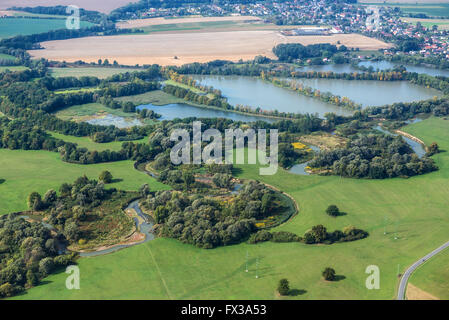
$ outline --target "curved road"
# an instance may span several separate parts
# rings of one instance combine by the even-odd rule
[[[406,271],[402,277],[399,286],[397,300],[404,300],[405,298],[406,289],[408,281],[412,273],[420,266],[426,262],[426,261],[442,251],[447,248],[449,248],[449,242],[447,242],[416,262],[406,270]]]

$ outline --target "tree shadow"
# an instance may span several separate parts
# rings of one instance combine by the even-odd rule
[[[240,174],[244,171],[240,168],[233,167],[232,170],[232,174],[235,175],[236,175]]]
[[[112,179],[111,182],[112,183],[118,183],[123,181],[123,179],[117,178],[116,179]]]
[[[4,183],[6,180],[4,179],[0,179],[0,184]]]
[[[347,278],[343,275],[335,275],[334,280],[332,281],[336,282],[341,281]]]
[[[345,212],[340,211],[338,215],[335,217],[345,216],[348,214]]]
[[[308,292],[306,290],[298,289],[291,289],[290,291],[289,289],[288,295],[291,296],[296,296],[303,295]]]

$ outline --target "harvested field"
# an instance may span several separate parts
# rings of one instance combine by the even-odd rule
[[[261,19],[257,17],[251,16],[227,16],[223,17],[199,17],[177,18],[173,19],[157,18],[139,19],[133,20],[129,20],[117,23],[117,27],[122,29],[125,28],[139,28],[149,26],[161,25],[174,24],[197,23],[206,22],[218,22],[229,21],[238,22],[257,21],[261,21]]]
[[[410,283],[408,283],[407,288],[406,294],[407,300],[441,300],[436,297],[425,291],[417,287]]]
[[[206,62],[218,59],[237,61],[241,59],[246,60],[251,60],[258,55],[263,55],[275,59],[272,49],[275,45],[282,43],[301,43],[306,45],[317,43],[331,43],[336,44],[339,40],[342,45],[352,48],[358,47],[362,50],[373,50],[390,47],[390,45],[378,40],[355,34],[342,34],[327,36],[298,36],[286,37],[275,31],[261,30],[259,31],[232,31],[158,34],[97,37],[90,37],[75,39],[43,42],[42,46],[46,49],[29,51],[34,58],[46,58],[50,60],[73,62],[79,60],[87,62],[94,62],[101,58],[127,65],[145,64],[178,65],[195,62]]]
[[[66,6],[71,5],[75,5],[81,8],[103,12],[108,13],[117,8],[125,5],[131,2],[137,2],[130,0],[98,0],[94,1],[90,0],[33,0],[32,4],[30,0],[2,0],[0,3],[0,11],[14,6],[17,7],[23,7],[48,6],[52,6],[61,5]]]

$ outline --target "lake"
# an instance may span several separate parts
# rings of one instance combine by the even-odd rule
[[[295,81],[300,82],[307,86],[318,89],[322,92],[330,92],[336,95],[345,96],[364,107],[373,106],[380,106],[397,102],[409,102],[430,99],[436,96],[441,96],[441,92],[413,84],[407,81],[382,81],[360,80],[312,79],[295,79]]]
[[[238,104],[248,106],[255,108],[259,107],[265,110],[277,110],[281,112],[304,113],[316,113],[322,118],[325,113],[332,112],[341,115],[352,115],[351,111],[340,107],[329,104],[313,98],[307,97],[287,89],[278,87],[271,84],[258,78],[239,76],[202,76],[194,75],[193,78],[199,81],[201,84],[211,86],[222,91],[223,96],[227,97],[230,104],[234,106]]]
[[[223,118],[230,119],[234,121],[252,122],[256,121],[261,120],[269,122],[274,122],[279,119],[247,115],[234,112],[225,111],[215,109],[198,107],[186,104],[180,104],[171,104],[160,106],[156,106],[151,104],[143,105],[137,107],[139,110],[143,108],[150,109],[163,116],[158,120],[172,120],[176,118],[186,118],[190,117],[207,118]]]

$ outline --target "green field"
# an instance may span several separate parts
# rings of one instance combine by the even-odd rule
[[[150,91],[145,93],[131,96],[126,96],[115,98],[115,100],[122,101],[128,101],[132,102],[137,105],[144,104],[165,105],[169,104],[182,103],[186,103],[185,99],[178,98],[172,95],[168,94],[161,90]]]
[[[51,75],[56,78],[61,77],[73,77],[92,76],[97,77],[101,79],[104,79],[111,76],[115,74],[130,72],[137,71],[142,71],[142,69],[132,68],[125,68],[103,67],[80,67],[78,68],[49,68]]]
[[[449,281],[446,280],[449,279],[449,250],[445,250],[437,256],[432,258],[417,270],[414,273],[410,279],[409,282],[421,289],[439,298],[439,299],[448,300],[449,298]]]
[[[402,18],[403,21],[408,22],[416,26],[418,22],[420,22],[422,26],[431,29],[434,25],[438,26],[439,31],[440,30],[445,30],[449,29],[449,19],[429,19],[409,18]]]
[[[41,14],[33,13],[22,11],[9,11],[10,14],[15,17],[23,17],[42,18],[63,19],[66,19],[67,17],[68,16],[59,15],[45,14]]]
[[[82,165],[72,164],[61,161],[58,153],[43,151],[29,151],[0,149],[0,177],[6,181],[0,185],[0,214],[25,210],[27,206],[26,199],[30,192],[37,191],[44,194],[50,188],[57,190],[62,183],[67,182],[73,182],[76,178],[85,174],[91,178],[98,178],[99,174],[104,170],[109,170],[115,178],[121,180],[107,186],[115,187],[126,190],[137,190],[142,184],[146,183],[150,184],[150,188],[157,189],[167,187],[145,174],[134,169],[132,161],[126,161],[89,165]]]
[[[6,54],[0,53],[0,60],[15,60],[16,58],[16,57]]]
[[[28,70],[30,68],[23,66],[0,66],[0,72],[10,71],[12,72]]]
[[[66,28],[66,21],[61,19],[41,19],[19,18],[0,18],[0,39],[12,37],[18,35],[28,35],[42,33],[54,30]],[[81,28],[93,26],[93,24],[89,22],[81,21]]]
[[[49,134],[55,138],[60,139],[67,142],[76,143],[80,147],[86,148],[89,150],[103,151],[108,149],[112,151],[120,151],[121,147],[124,142],[117,141],[106,143],[98,143],[94,142],[88,137],[78,137],[66,135],[54,132],[49,132]],[[144,139],[132,141],[135,143],[146,143],[148,139],[146,136]]]
[[[158,299],[276,299],[275,289],[280,278],[288,278],[291,288],[299,290],[299,295],[288,298],[299,299],[394,299],[396,294],[398,264],[401,272],[418,259],[448,240],[449,216],[447,209],[449,202],[449,151],[434,156],[441,170],[427,175],[404,179],[372,180],[342,179],[338,177],[302,176],[294,175],[282,170],[273,176],[260,176],[256,167],[247,165],[239,166],[238,176],[264,181],[292,195],[298,202],[301,211],[294,219],[275,229],[295,232],[301,235],[313,225],[323,224],[331,231],[351,225],[367,230],[371,235],[366,239],[353,242],[328,245],[308,245],[296,243],[265,243],[257,245],[242,244],[209,250],[200,249],[171,239],[160,239],[104,256],[80,259],[81,290],[65,290],[66,274],[62,272],[48,277],[46,283],[30,290],[17,299]],[[437,141],[442,149],[449,150],[449,121],[434,118],[408,126],[406,130],[417,135],[427,143]],[[366,276],[365,271],[368,265],[379,265],[381,278],[379,291],[365,289]],[[330,265],[345,279],[335,282],[326,282],[321,279],[321,271]],[[325,209],[330,204],[337,204],[347,215],[335,218],[325,215]],[[245,255],[249,252],[249,272],[245,274]],[[258,279],[255,278],[256,258],[259,259]],[[9,178],[0,171],[6,181],[0,188],[5,188]],[[0,194],[8,200],[14,192]],[[384,236],[384,225],[388,232]],[[10,163],[18,163],[13,158]],[[396,231],[398,239],[394,239]]]

